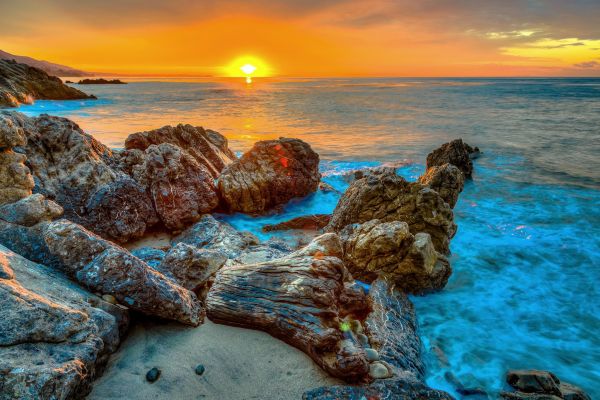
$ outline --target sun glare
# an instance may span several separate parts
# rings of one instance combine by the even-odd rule
[[[223,76],[232,77],[243,77],[249,79],[253,77],[265,77],[272,76],[273,72],[272,68],[264,61],[258,57],[250,55],[238,57],[226,66],[222,68],[221,72]]]
[[[250,64],[246,64],[239,68],[245,73],[243,74],[250,75],[258,69],[254,66]]]

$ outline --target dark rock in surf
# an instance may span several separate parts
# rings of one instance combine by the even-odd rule
[[[297,217],[277,224],[263,226],[262,230],[265,232],[288,230],[319,230],[324,228],[329,222],[331,218],[331,214],[315,214],[313,215],[309,215]]]
[[[427,155],[426,168],[428,169],[435,166],[441,166],[445,164],[452,164],[461,170],[465,176],[465,178],[471,178],[472,176],[473,166],[470,155],[476,152],[479,153],[479,148],[473,148],[462,141],[462,139],[457,139],[444,144]]]
[[[506,381],[511,387],[515,389],[515,392],[501,392],[501,397],[505,399],[529,400],[537,399],[541,400],[550,399],[581,400],[592,400],[581,388],[561,381],[553,372],[537,370],[508,370],[506,377]]]
[[[158,380],[161,374],[161,370],[155,367],[151,369],[146,373],[146,380],[151,383],[152,383]]]
[[[218,185],[222,200],[222,204],[225,209],[232,212],[238,211],[251,214],[259,214],[280,205],[286,204],[291,199],[297,197],[303,197],[317,190],[320,178],[320,174],[318,170],[319,157],[308,144],[298,139],[282,138],[278,140],[258,141],[251,150],[246,153],[238,160],[226,167],[219,178]]]

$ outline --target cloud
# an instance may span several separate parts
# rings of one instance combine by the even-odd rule
[[[600,68],[600,62],[596,61],[590,61],[588,62],[583,62],[575,64],[572,66],[579,68],[587,68],[585,69],[594,68]]]

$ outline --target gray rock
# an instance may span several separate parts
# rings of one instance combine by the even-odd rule
[[[204,374],[205,370],[205,369],[204,365],[200,364],[195,368],[195,373],[200,376]]]
[[[143,247],[137,249],[131,250],[131,253],[143,261],[151,267],[155,269],[161,263],[165,256],[166,252],[160,249],[149,247]]]
[[[50,200],[45,199],[43,195],[36,193],[20,200],[0,207],[0,219],[16,224],[26,226],[32,226],[43,221],[50,221],[59,217],[63,214],[63,210],[61,206]]]
[[[34,186],[34,180],[29,169],[25,164],[26,156],[16,153],[10,149],[0,150],[0,205],[11,203],[26,197],[32,194],[32,190]]]
[[[152,383],[158,380],[161,374],[161,370],[155,367],[154,367],[147,372],[146,376],[146,380],[151,383]]]
[[[382,363],[378,361],[371,363],[369,369],[369,376],[374,379],[384,379],[393,376],[393,375],[389,369]]]
[[[380,359],[377,351],[371,348],[365,348],[365,353],[369,362],[377,361]]]
[[[527,393],[542,393],[560,396],[561,394],[559,387],[560,381],[555,375],[548,371],[530,370],[511,370],[507,372],[506,380],[508,384],[519,391]]]

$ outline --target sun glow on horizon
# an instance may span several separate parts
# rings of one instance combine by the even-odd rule
[[[228,77],[242,77],[246,78],[255,77],[268,77],[273,75],[273,70],[265,61],[258,57],[246,55],[237,58],[221,70],[222,75]]]

